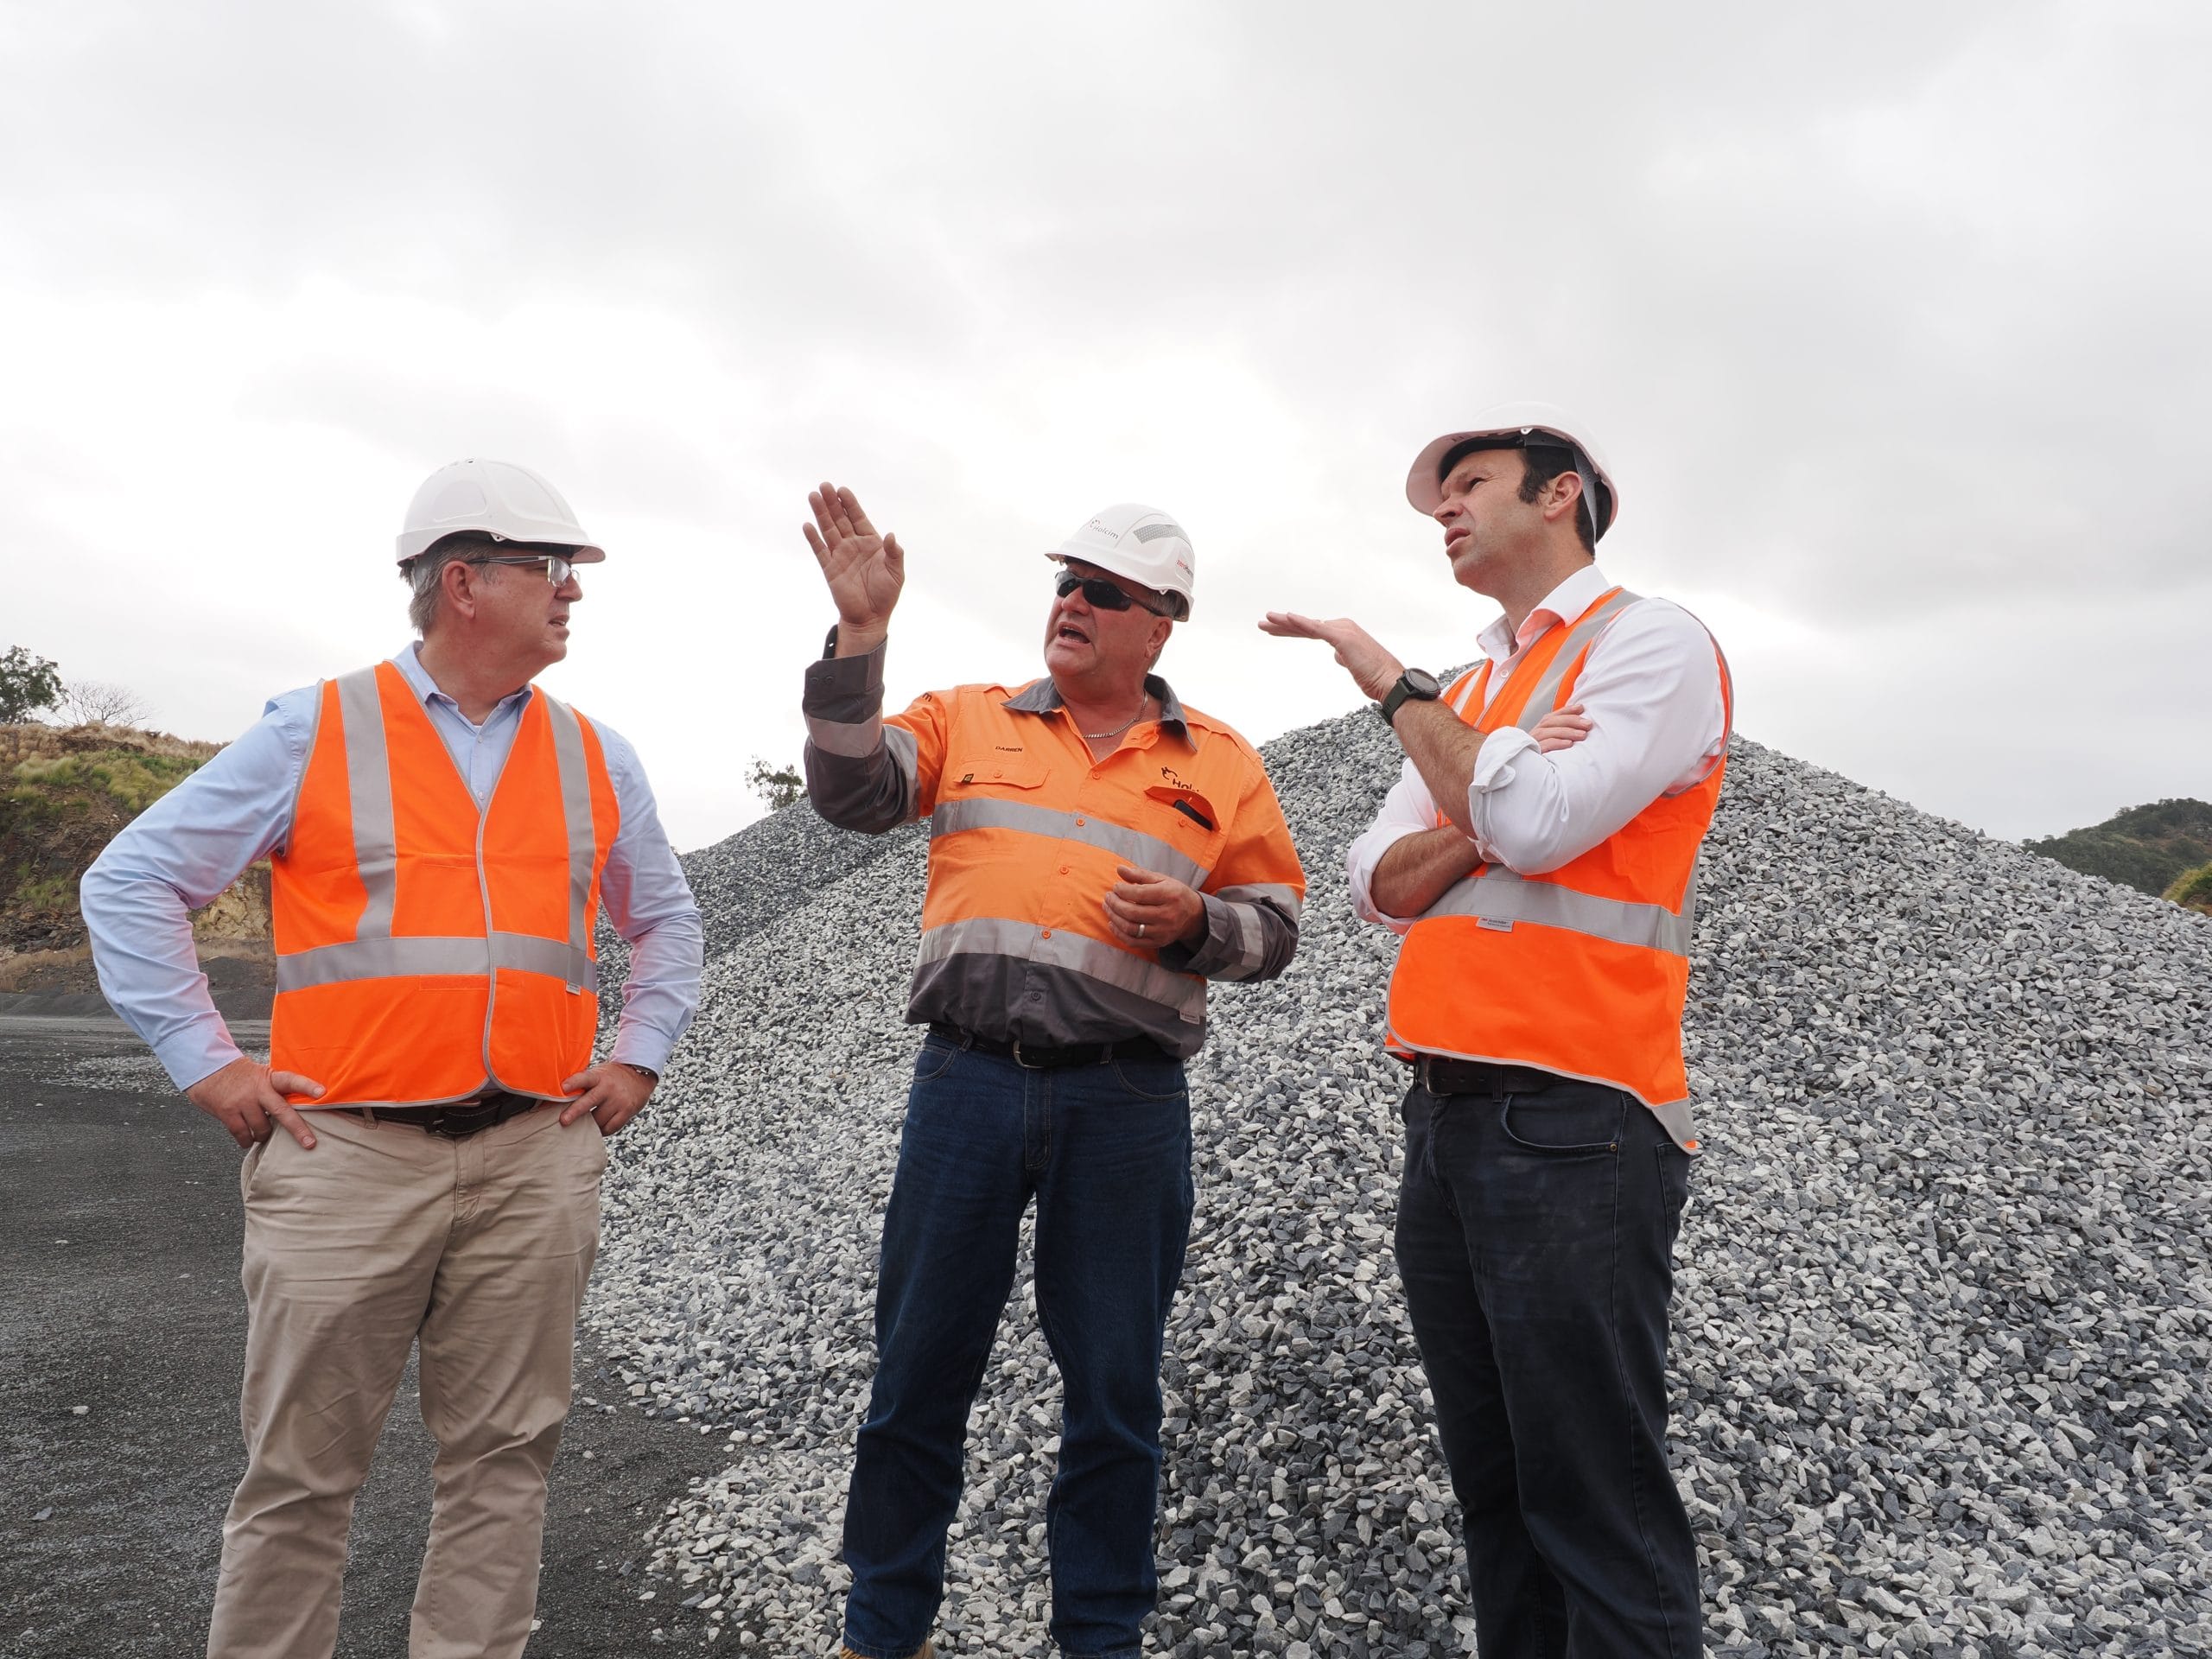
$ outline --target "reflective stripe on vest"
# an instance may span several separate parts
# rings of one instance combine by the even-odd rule
[[[412,1104],[467,1097],[486,1084],[556,1098],[565,1077],[588,1066],[597,1012],[593,934],[600,879],[620,815],[597,736],[572,709],[537,690],[529,697],[492,797],[480,807],[419,700],[396,668],[386,663],[327,683],[288,844],[274,861],[278,947],[271,1062],[325,1084],[315,1104]]]
[[[1103,821],[1094,814],[1081,815],[1016,801],[975,798],[942,803],[931,816],[931,840],[973,830],[1005,829],[1058,839],[1068,839],[1101,849],[1133,865],[1170,876],[1194,888],[1200,887],[1211,871],[1158,839],[1135,830]]]
[[[1609,840],[1559,869],[1533,877],[1486,863],[1447,890],[1406,932],[1390,990],[1389,1045],[1398,1052],[1521,1065],[1624,1089],[1651,1108],[1678,1141],[1694,1151],[1679,1035],[1694,929],[1698,855],[1726,766],[1724,756],[1706,778],[1678,795],[1659,797]],[[1590,649],[1637,596],[1615,588],[1573,620],[1535,641],[1485,708],[1491,664],[1479,664],[1452,687],[1447,699],[1461,718],[1487,732],[1511,724],[1527,732],[1569,702]],[[1725,660],[1715,645],[1726,719],[1732,722],[1732,696]]]

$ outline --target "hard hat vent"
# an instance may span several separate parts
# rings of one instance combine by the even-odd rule
[[[1141,543],[1168,537],[1188,538],[1179,526],[1171,523],[1140,525],[1133,532],[1136,539]]]

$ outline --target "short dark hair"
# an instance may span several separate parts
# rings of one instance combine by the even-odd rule
[[[1574,451],[1565,448],[1530,444],[1522,448],[1524,473],[1518,493],[1521,501],[1534,504],[1547,486],[1560,475],[1576,471]],[[1602,510],[1601,501],[1594,499],[1578,504],[1575,518],[1577,534],[1585,551],[1594,556],[1595,541],[1592,526],[1595,515]],[[1585,480],[1593,481],[1587,474]]]

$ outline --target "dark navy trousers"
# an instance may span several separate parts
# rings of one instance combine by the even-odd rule
[[[844,1525],[842,1554],[853,1573],[843,1639],[866,1659],[904,1659],[928,1637],[943,1594],[946,1535],[962,1493],[967,1423],[1014,1281],[1020,1217],[1034,1198],[1036,1289],[1040,1324],[1063,1382],[1061,1451],[1046,1512],[1053,1598],[1051,1635],[1065,1654],[1086,1659],[1135,1659],[1158,1590],[1154,1545],[1162,1409],[1160,1375],[1165,1325],[1182,1268],[1193,1205],[1191,1122],[1182,1065],[1164,1058],[1036,1071],[931,1035],[917,1062],[883,1234],[875,1324],[879,1367],[857,1445]]]
[[[1703,1653],[1695,1543],[1667,1462],[1665,1373],[1673,1255],[1692,1162],[1642,1103],[1616,1089],[1561,1078],[1529,1092],[1439,1096],[1417,1084],[1405,1098],[1406,1153],[1396,1230],[1397,1258],[1455,1491],[1464,1510],[1478,1646],[1484,1659],[1694,1659]]]

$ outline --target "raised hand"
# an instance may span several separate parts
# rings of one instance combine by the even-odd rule
[[[1351,619],[1318,620],[1294,613],[1269,612],[1258,625],[1262,631],[1277,637],[1319,639],[1333,646],[1337,661],[1348,670],[1361,690],[1370,698],[1380,702],[1403,671],[1403,664]]]
[[[802,527],[839,611],[841,656],[870,649],[881,641],[903,587],[903,551],[893,537],[878,534],[852,491],[824,482],[808,497],[815,522]]]

